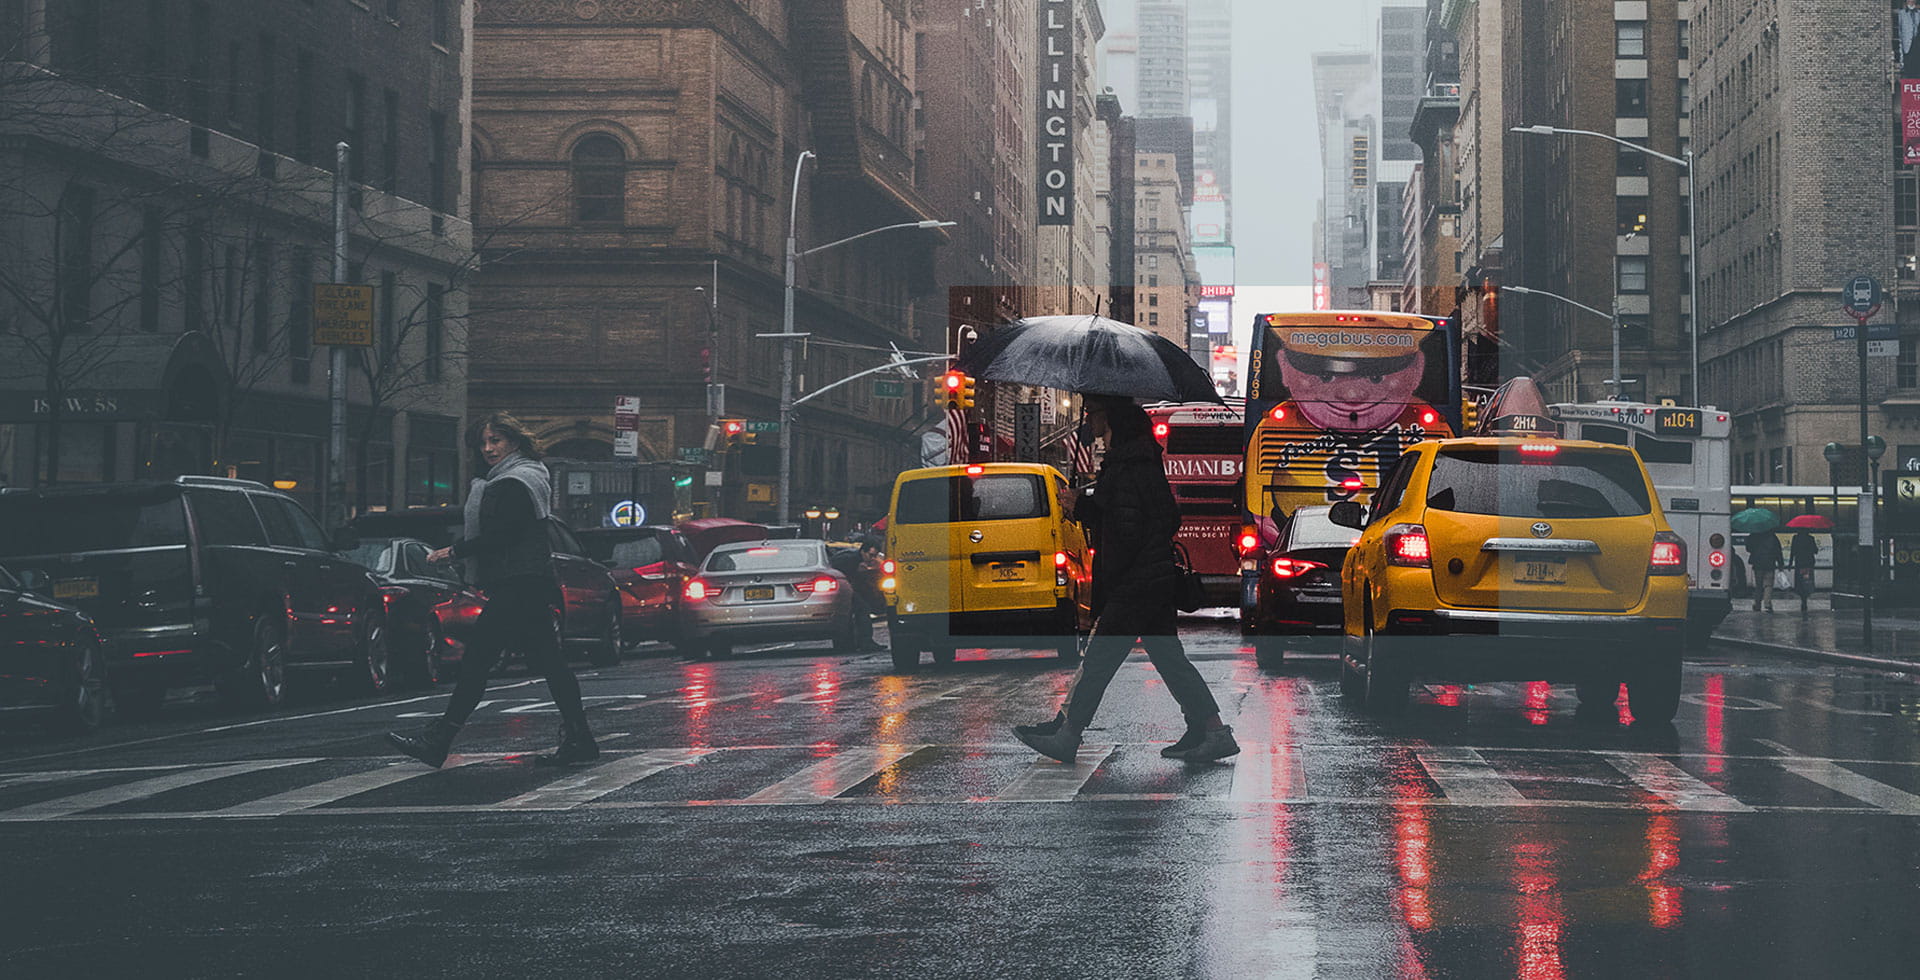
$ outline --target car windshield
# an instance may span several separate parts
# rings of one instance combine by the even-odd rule
[[[1357,539],[1358,532],[1335,524],[1328,518],[1329,510],[1318,508],[1303,508],[1295,513],[1287,537],[1286,545],[1290,549],[1349,548]]]
[[[799,543],[762,544],[748,548],[719,551],[709,556],[705,569],[710,572],[750,572],[795,570],[816,567],[820,564],[818,545]]]
[[[356,546],[339,554],[347,560],[381,574],[391,574],[393,570],[390,545],[392,539],[378,538],[361,538]]]
[[[1625,452],[1571,449],[1556,447],[1523,453],[1512,447],[1444,450],[1437,456],[1427,490],[1427,507],[1443,511],[1528,518],[1599,518],[1645,515],[1652,510],[1643,470],[1635,457]]]
[[[618,542],[613,545],[611,551],[611,561],[618,566],[639,567],[660,562],[663,557],[663,549],[660,541],[656,536],[638,539]],[[586,546],[591,550],[597,550],[594,545],[590,544]]]
[[[0,555],[37,555],[187,544],[187,535],[182,505],[176,495],[85,494],[70,496],[39,497],[20,495],[0,496]]]
[[[912,480],[901,485],[895,519],[898,524],[933,524],[957,522],[1045,518],[1049,513],[1043,478],[1036,474],[1003,473],[968,477],[941,477]]]

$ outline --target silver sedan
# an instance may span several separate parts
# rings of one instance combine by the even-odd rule
[[[683,585],[680,615],[687,648],[701,650],[711,657],[727,657],[736,643],[831,639],[836,650],[851,651],[858,645],[852,630],[850,586],[844,576],[829,565],[827,548],[823,541],[802,539],[731,543],[719,546],[705,558],[698,573]]]

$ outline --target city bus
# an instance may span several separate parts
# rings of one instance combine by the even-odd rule
[[[1735,567],[1734,536],[1729,525],[1731,510],[1730,415],[1711,406],[1691,407],[1620,401],[1550,404],[1548,413],[1559,422],[1562,437],[1631,446],[1642,459],[1671,528],[1687,541],[1689,586],[1688,627],[1690,641],[1702,644],[1730,610]]]
[[[1210,604],[1228,606],[1238,603],[1241,589],[1239,556],[1234,546],[1234,536],[1242,521],[1244,399],[1228,397],[1224,406],[1210,403],[1157,403],[1144,406],[1152,421],[1154,435],[1163,447],[1164,468],[1183,517],[1176,537],[1200,575]]]

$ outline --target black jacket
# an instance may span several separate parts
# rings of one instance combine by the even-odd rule
[[[1755,570],[1770,572],[1781,565],[1781,549],[1776,535],[1772,531],[1751,533],[1748,538],[1747,547],[1750,563]]]
[[[545,525],[536,515],[531,493],[519,479],[500,479],[489,485],[482,499],[478,536],[453,544],[452,556],[462,559],[474,559],[476,563],[476,585],[482,588],[495,588],[512,579],[543,579],[548,582],[557,582]]]
[[[1076,515],[1088,526],[1094,553],[1092,609],[1105,633],[1144,632],[1175,616],[1177,576],[1172,542],[1180,524],[1179,509],[1164,472],[1161,447],[1149,434],[1111,446],[1089,495],[1076,506]]]

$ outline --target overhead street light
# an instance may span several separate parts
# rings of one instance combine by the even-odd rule
[[[879,227],[802,251],[797,250],[797,221],[798,188],[805,162],[817,156],[812,150],[803,150],[796,159],[790,201],[789,227],[785,247],[782,332],[772,335],[782,341],[782,358],[779,447],[780,453],[778,523],[790,523],[792,426],[794,407],[794,363],[793,340],[800,335],[794,331],[795,271],[797,258],[812,255],[873,235],[896,230],[942,228],[957,225],[952,221],[928,220],[897,223]]]
[[[1698,201],[1695,192],[1695,168],[1691,145],[1680,158],[1601,132],[1541,125],[1511,127],[1510,132],[1537,135],[1567,135],[1599,138],[1648,156],[1654,157],[1683,168],[1687,178],[1688,214],[1688,262],[1691,280],[1690,305],[1690,324],[1692,405],[1700,406],[1700,364],[1698,339],[1701,328],[1698,311],[1700,288],[1699,243],[1695,232]],[[1617,293],[1619,287],[1617,277],[1612,289]]]
[[[1612,341],[1612,375],[1610,380],[1615,398],[1623,395],[1620,356],[1620,323],[1616,302],[1614,311],[1610,313],[1548,291],[1510,285],[1501,287],[1502,291],[1523,295],[1536,295],[1552,299],[1609,320],[1611,325]]]

